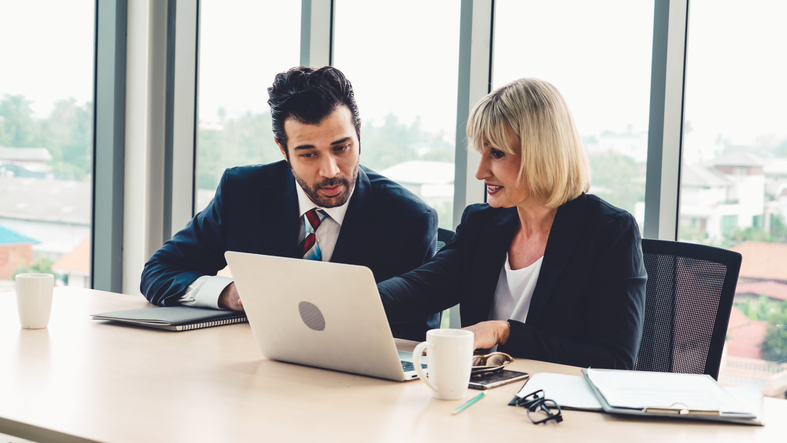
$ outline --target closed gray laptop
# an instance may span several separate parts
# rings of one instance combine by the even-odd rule
[[[406,362],[400,358],[411,354],[398,352],[383,308],[372,272],[366,267],[334,263],[227,251],[225,255],[254,335],[263,355],[271,359],[328,369],[398,381],[410,380],[418,377],[413,370],[405,371]]]

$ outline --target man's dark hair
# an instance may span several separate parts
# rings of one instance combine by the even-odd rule
[[[342,72],[332,66],[327,66],[317,69],[301,66],[276,75],[273,85],[268,88],[269,99],[268,103],[271,109],[273,135],[284,148],[288,159],[287,142],[287,136],[284,129],[285,120],[292,118],[301,123],[314,125],[318,124],[341,105],[347,106],[353,117],[353,121],[360,143],[360,118],[351,83]]]

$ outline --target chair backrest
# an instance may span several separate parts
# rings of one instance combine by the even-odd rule
[[[742,259],[741,253],[703,245],[678,242],[642,239],[642,248],[647,275],[645,318],[641,344],[634,369],[646,371],[708,374],[717,380],[734,295]]]
[[[435,253],[439,252],[445,245],[448,241],[452,239],[455,233],[454,231],[442,228],[438,228],[437,242],[436,243]]]
[[[461,328],[461,323],[459,311],[459,305],[457,304],[451,308],[447,309],[441,313],[441,327],[456,328]],[[438,228],[437,242],[436,244],[435,253],[439,252],[444,247],[446,243],[452,239],[455,234],[454,231],[442,228]],[[447,318],[450,319],[446,322],[443,322],[443,318]]]

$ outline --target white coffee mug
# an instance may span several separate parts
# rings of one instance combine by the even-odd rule
[[[17,274],[15,280],[18,311],[21,327],[27,329],[39,329],[46,328],[48,324],[51,312],[52,298],[54,283],[54,276],[51,274],[33,273]]]
[[[413,352],[413,364],[419,376],[433,391],[433,397],[440,399],[451,400],[463,399],[468,388],[474,347],[474,334],[470,331],[458,329],[435,329],[427,331],[426,341],[417,345]],[[429,374],[427,378],[421,366],[421,354],[425,349],[428,359],[427,367]]]

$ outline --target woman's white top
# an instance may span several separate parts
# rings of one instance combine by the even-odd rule
[[[511,269],[507,252],[505,261],[500,273],[489,320],[514,320],[522,322],[526,320],[535,286],[540,272],[543,256],[528,267],[516,270]]]

